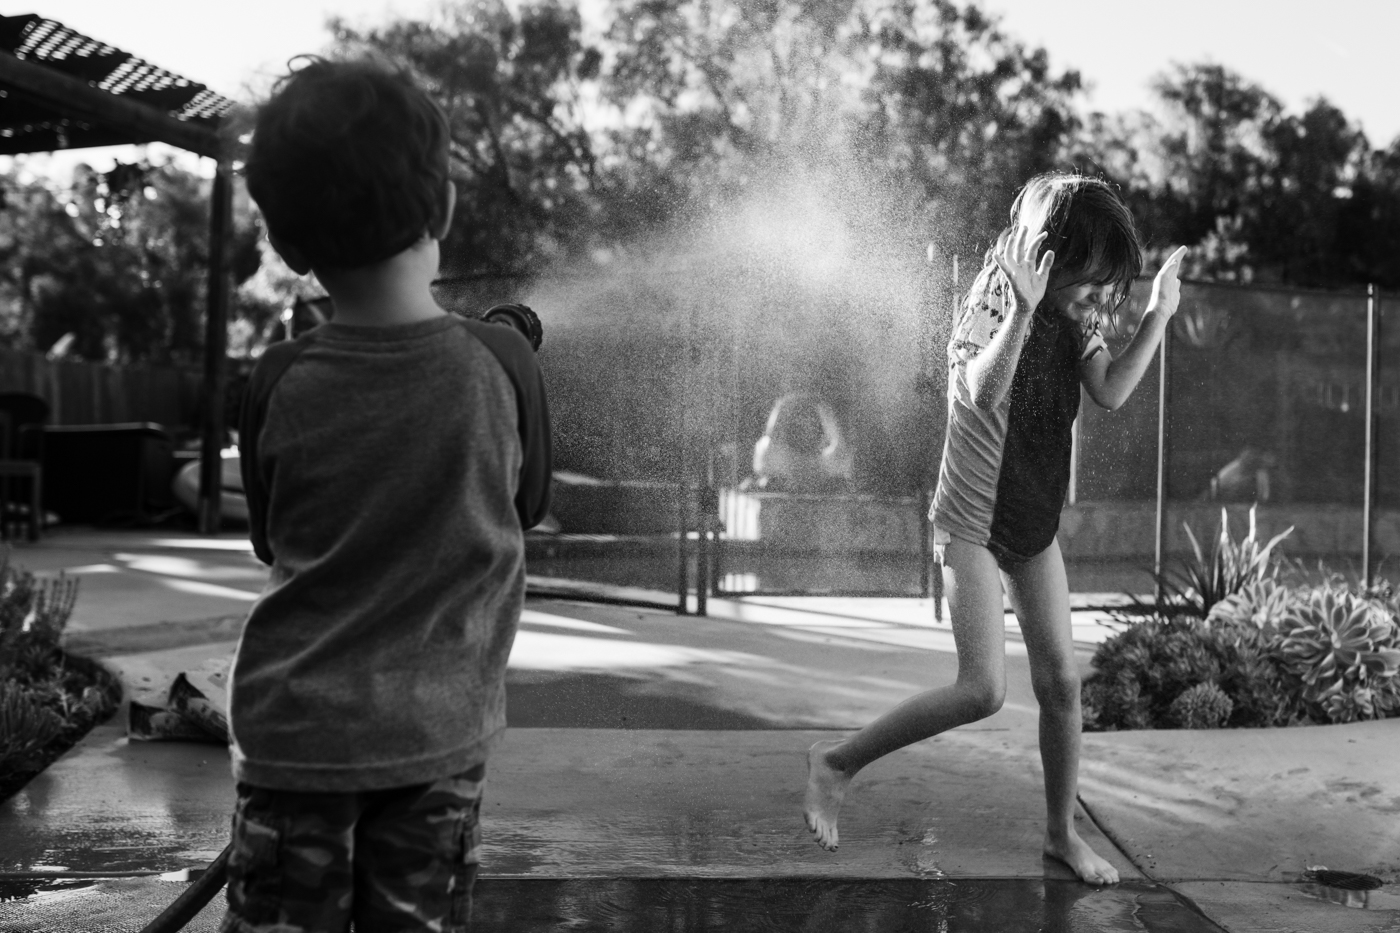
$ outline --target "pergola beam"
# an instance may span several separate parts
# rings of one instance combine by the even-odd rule
[[[130,129],[132,143],[159,141],[216,159],[221,157],[221,141],[218,132],[212,127],[178,119],[147,104],[125,99],[49,67],[19,59],[14,55],[0,50],[0,87],[38,103],[69,119],[97,125]]]
[[[230,103],[202,86],[68,29],[60,23],[32,14],[0,17],[5,46],[0,53],[0,152],[7,154],[98,145],[164,143],[216,160],[211,209],[202,416],[202,455],[198,515],[200,531],[209,535],[219,530],[226,384],[225,362],[228,312],[232,287],[229,257],[233,232],[233,168],[219,128]],[[168,108],[177,104],[195,119],[181,119]],[[132,98],[122,94],[133,86],[141,88]],[[116,79],[110,91],[98,85]]]

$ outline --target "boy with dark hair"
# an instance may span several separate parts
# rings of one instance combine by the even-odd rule
[[[251,611],[239,644],[230,689],[233,771],[238,784],[225,932],[309,931],[462,931],[468,923],[479,841],[480,796],[488,753],[504,727],[504,671],[525,596],[523,531],[546,515],[551,470],[549,425],[542,378],[528,343],[513,330],[446,314],[430,291],[456,196],[448,174],[448,132],[444,114],[407,76],[373,63],[314,60],[284,78],[259,114],[246,170],[249,190],[265,215],[272,244],[295,272],[314,272],[333,300],[334,320],[264,353],[251,377],[239,430],[254,552],[272,568],[268,585]]]

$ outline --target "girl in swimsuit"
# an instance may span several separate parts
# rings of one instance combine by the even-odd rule
[[[959,662],[956,682],[912,696],[844,740],[817,742],[811,749],[803,817],[822,848],[836,850],[838,810],[850,781],[864,766],[904,746],[994,714],[1005,695],[1003,585],[1018,619],[1028,652],[1034,691],[1040,707],[1039,737],[1048,803],[1044,853],[1069,865],[1084,882],[1116,884],[1118,871],[1084,842],[1073,827],[1081,732],[1080,675],[1074,655],[1066,573],[1055,535],[1069,480],[1072,423],[1079,409],[1081,386],[1096,403],[1112,411],[1124,403],[1141,380],[1179,302],[1178,270],[1186,248],[1178,249],[1160,269],[1138,331],[1120,356],[1113,358],[1100,335],[1099,315],[1117,310],[1143,265],[1141,249],[1132,216],[1115,189],[1100,179],[1049,173],[1032,179],[1014,200],[1010,225],[999,235],[962,308],[949,345],[948,426],[939,480],[930,514],[936,553],[941,562]]]

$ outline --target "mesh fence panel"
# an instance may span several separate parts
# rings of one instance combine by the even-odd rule
[[[531,573],[676,594],[682,573],[693,589],[708,566],[715,593],[860,592],[919,595],[927,588],[923,513],[937,473],[946,413],[946,342],[953,318],[953,292],[931,267],[871,261],[829,275],[781,264],[734,263],[633,271],[542,286],[526,297],[545,321],[547,336],[540,357],[550,385],[559,464],[555,516],[563,533],[532,550]],[[1214,535],[1222,504],[1235,516],[1257,500],[1263,532],[1297,526],[1286,551],[1344,568],[1359,559],[1364,478],[1367,303],[1365,295],[1187,283],[1170,338],[1166,479],[1168,551],[1186,553],[1185,522],[1201,537]],[[1158,362],[1155,356],[1135,394],[1115,413],[1086,404],[1079,423],[1072,505],[1081,513],[1099,513],[1092,549],[1065,548],[1068,559],[1151,562],[1157,479]],[[1400,326],[1381,328],[1376,552],[1383,557],[1400,550],[1395,511],[1400,505]],[[1106,336],[1116,354],[1126,346],[1144,308],[1151,283],[1143,280]]]
[[[559,467],[554,510],[562,534],[533,547],[532,574],[677,592],[682,565],[693,589],[703,576],[717,593],[765,592],[920,593],[920,494],[941,446],[943,367],[927,362],[948,316],[931,313],[942,297],[928,267],[876,263],[832,274],[784,263],[729,263],[668,269],[639,269],[605,279],[554,283],[527,297],[547,327],[540,359],[549,383]]]
[[[1296,526],[1286,548],[1297,557],[1322,558],[1339,570],[1360,557],[1365,470],[1368,301],[1364,295],[1187,283],[1171,332],[1168,366],[1165,487],[1169,550],[1182,553],[1189,544],[1177,531],[1187,521],[1199,536],[1215,534],[1220,507],[1259,504],[1258,515],[1268,530]],[[1158,362],[1155,358],[1136,394],[1120,411],[1109,413],[1087,404],[1081,420],[1075,499],[1085,509],[1104,502],[1155,502],[1157,477]],[[1400,389],[1395,363],[1400,335],[1381,327],[1380,388],[1377,398],[1378,506],[1394,510],[1400,498],[1400,448],[1396,444]],[[1110,343],[1116,353],[1126,345],[1150,291],[1150,282],[1139,282]],[[1392,546],[1384,526],[1393,519],[1377,513],[1380,553]]]

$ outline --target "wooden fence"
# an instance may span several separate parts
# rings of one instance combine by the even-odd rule
[[[202,393],[202,374],[198,369],[148,366],[121,366],[61,360],[51,361],[39,354],[0,349],[0,392],[27,392],[44,398],[50,405],[50,424],[64,425],[157,422],[174,433],[198,424]]]

